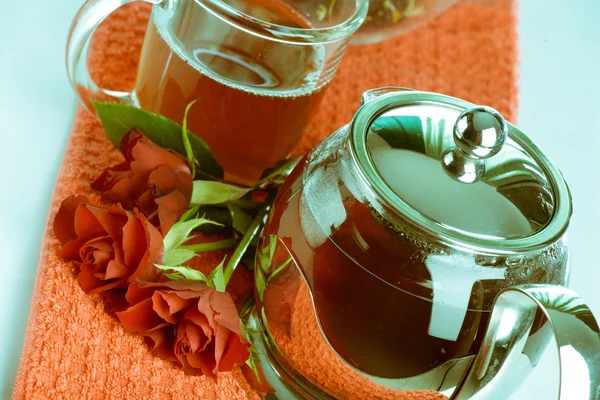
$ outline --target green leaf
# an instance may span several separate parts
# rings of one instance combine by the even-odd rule
[[[172,281],[179,280],[183,280],[185,279],[182,275],[178,274],[173,274],[163,273],[164,276],[168,278],[168,279]]]
[[[182,129],[179,124],[163,116],[146,111],[130,105],[115,103],[109,103],[93,102],[95,109],[108,137],[115,147],[119,149],[123,136],[134,128],[140,129],[148,138],[161,147],[171,149],[183,155],[187,153],[182,137]],[[213,155],[207,144],[196,135],[189,135],[191,150],[197,163],[196,173],[200,173],[207,178],[216,180],[223,179],[223,169]]]
[[[233,200],[239,199],[249,192],[249,189],[244,189],[228,184],[220,182],[201,180],[197,180],[193,182],[193,189],[191,201],[191,204],[198,205],[208,205],[221,204]]]
[[[276,235],[270,235],[263,239],[266,245],[260,248],[258,256],[260,267],[262,271],[266,274],[268,274],[271,268],[272,259],[273,259],[278,239]]]
[[[259,209],[262,205],[262,203],[255,202],[251,200],[251,195],[247,195],[241,198],[229,201],[227,204],[233,204],[238,207],[242,209],[242,210],[254,212]]]
[[[199,208],[198,215],[201,215],[205,218],[215,222],[220,225],[212,225],[208,224],[200,226],[195,230],[205,233],[213,233],[227,231],[232,229],[232,221],[231,214],[228,209],[223,207],[217,206],[204,206]]]
[[[214,287],[217,291],[224,292],[226,288],[227,284],[225,281],[223,269],[227,257],[225,256],[219,265],[210,273],[208,277],[208,281],[212,283]]]
[[[249,349],[249,356],[246,362],[246,363],[251,369],[255,375],[259,384],[261,384],[261,378],[258,370],[257,361],[258,357],[258,353],[255,347],[252,345]]]
[[[186,249],[176,248],[164,253],[163,262],[166,265],[179,265],[184,263],[188,261],[196,256],[196,252]]]
[[[252,242],[251,245],[247,248],[242,257],[240,261],[248,270],[253,271],[255,267],[256,259],[256,250],[257,246],[252,245]]]
[[[270,243],[269,241],[269,253],[268,255],[269,269],[271,264],[277,247],[278,241],[278,236],[273,234],[269,236]]]
[[[266,220],[268,212],[270,209],[273,198],[271,196],[262,208],[258,212],[234,251],[231,257],[227,263],[224,272],[225,282],[228,283],[235,269],[246,251],[251,245],[254,238],[259,232]]]
[[[163,241],[165,254],[176,248],[187,240],[190,233],[196,228],[204,224],[221,225],[221,224],[205,218],[196,218],[188,221],[175,223],[164,238]]]
[[[267,280],[267,284],[273,279],[281,272],[290,265],[293,259],[291,257],[285,261],[271,273],[269,275]]]
[[[252,217],[244,212],[242,209],[233,204],[228,204],[228,208],[231,214],[232,218],[232,225],[235,230],[243,235],[245,233],[252,222]]]
[[[196,253],[206,252],[226,249],[234,247],[238,242],[238,238],[231,238],[212,242],[201,243],[189,245],[183,245],[178,248],[183,249],[190,250]]]
[[[188,280],[197,281],[208,282],[207,277],[201,272],[192,268],[184,266],[177,266],[161,265],[155,264],[156,267],[164,271],[174,271],[185,279]],[[173,274],[165,274],[166,277],[173,276],[178,276]],[[176,278],[171,280],[177,280]]]
[[[255,269],[255,286],[259,296],[261,303],[263,300],[264,292],[266,288],[267,284],[267,282],[263,273],[261,269],[259,268],[260,269]]]
[[[198,214],[199,209],[198,205],[187,210],[182,216],[179,221],[180,222],[184,222],[190,219],[191,218],[196,218]]]
[[[182,138],[183,143],[188,161],[192,167],[192,171],[191,175],[193,179],[195,175],[195,166],[196,162],[190,142],[187,127],[187,118],[190,108],[195,104],[197,100],[194,100],[188,104],[185,110],[184,115],[181,132]]]
[[[290,159],[278,161],[275,166],[271,169],[265,170],[261,179],[258,183],[254,185],[254,188],[260,187],[268,183],[272,183],[278,185],[282,184],[283,182],[289,175],[300,161],[301,157],[298,157]]]
[[[239,313],[240,318],[242,326],[247,330],[246,323],[255,306],[255,303],[254,298],[251,294],[251,296],[247,298],[242,307]]]

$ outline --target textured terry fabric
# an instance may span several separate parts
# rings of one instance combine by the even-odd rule
[[[91,191],[90,184],[106,167],[121,161],[123,157],[109,144],[96,120],[80,107],[78,111],[52,199],[22,356],[14,389],[14,399],[238,399],[257,398],[239,369],[219,375],[218,380],[186,376],[171,365],[151,355],[140,337],[125,332],[117,321],[105,313],[99,295],[85,295],[75,280],[73,267],[57,258],[59,243],[52,231],[52,221],[62,199],[73,193],[89,195],[95,203],[100,201]],[[371,88],[393,85],[443,93],[497,108],[509,121],[514,119],[516,108],[516,24],[513,0],[479,0],[459,4],[427,25],[404,36],[369,46],[350,47],[317,115],[294,153],[304,154],[324,137],[349,121],[359,104],[361,91]],[[128,90],[134,85],[138,57],[149,12],[148,5],[132,4],[121,9],[102,25],[94,38],[89,66],[96,83],[106,88]],[[307,348],[287,348],[298,367],[310,373],[314,379],[330,387],[337,396],[365,399],[444,399],[442,395],[430,392],[395,392],[370,386],[367,380],[354,381],[343,374],[336,374],[336,361],[325,357],[321,360],[310,359]],[[207,269],[220,261],[220,255],[205,255],[200,260]],[[308,335],[302,346],[322,346],[322,341],[312,340]]]

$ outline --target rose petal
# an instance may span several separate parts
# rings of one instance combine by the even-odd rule
[[[102,210],[84,203],[81,203],[77,208],[75,212],[74,227],[75,234],[79,237],[92,237],[100,235],[105,235],[106,231],[98,221],[96,217],[90,209],[95,209]]]
[[[197,307],[191,307],[183,314],[183,320],[189,321],[199,327],[203,332],[205,336],[207,341],[204,345],[205,348],[208,343],[212,342],[212,338],[214,334],[214,330],[209,323],[207,317],[198,310]]]
[[[209,298],[211,309],[215,311],[214,319],[218,324],[239,335],[241,335],[241,331],[239,317],[234,303],[230,295],[226,292],[221,292],[213,291]],[[208,314],[204,313],[208,316]]]
[[[124,311],[128,306],[128,304],[125,298],[125,289],[113,289],[99,293],[103,301],[105,310],[108,314],[116,319],[116,312]]]
[[[113,241],[112,245],[113,247],[113,260],[109,261],[106,269],[106,274],[105,279],[115,278],[119,277],[128,277],[129,271],[130,270],[124,262],[123,257],[123,251],[120,244]]]
[[[112,257],[112,238],[105,236],[101,236],[87,241],[80,249],[80,257],[83,262],[96,265],[102,264],[106,265]]]
[[[150,189],[145,186],[147,190],[142,193],[137,199],[136,204],[145,215],[149,216],[156,212],[158,208],[157,204],[155,202],[155,195],[154,191]]]
[[[108,263],[112,260],[113,256],[113,253],[111,252],[99,249],[94,249],[91,253],[91,255],[96,265],[101,267],[104,271],[106,271]],[[110,277],[105,278],[110,280]]]
[[[77,238],[74,227],[75,212],[79,205],[88,201],[85,196],[79,196],[71,195],[63,200],[54,220],[53,229],[56,237],[62,244]]]
[[[121,141],[120,145],[120,149],[122,153],[128,161],[133,160],[132,150],[140,139],[144,136],[142,132],[138,129],[134,128],[124,135]]]
[[[132,306],[146,299],[151,298],[156,288],[152,286],[147,287],[143,288],[139,286],[141,282],[137,281],[130,284],[126,294],[126,298],[130,305]]]
[[[190,200],[185,198],[179,191],[174,191],[166,195],[155,199],[154,200],[158,208],[158,214],[161,231],[165,236],[173,225],[178,221],[188,208]]]
[[[190,175],[190,170],[185,160],[179,155],[163,148],[154,143],[145,137],[141,137],[133,147],[131,151],[131,155],[133,160],[130,164],[131,169],[134,173],[143,174],[148,174],[153,170],[162,165],[166,165],[182,171],[187,171]]]
[[[122,238],[124,263],[130,267],[133,273],[142,259],[147,248],[146,237],[143,224],[140,219],[129,213],[127,215],[127,221],[122,228]]]
[[[197,325],[193,323],[187,323],[185,326],[186,335],[188,339],[191,352],[195,352],[204,350],[208,344],[209,340],[202,329]]]
[[[127,221],[127,213],[120,204],[117,203],[106,210],[106,209],[87,205],[87,210],[94,216],[102,231],[109,235],[114,240],[120,242],[122,241],[122,229]]]
[[[133,306],[132,306],[121,312],[117,312],[117,316],[126,331],[137,333],[144,333],[170,325],[157,315],[153,308],[153,302],[150,298],[140,302]]]
[[[130,171],[129,162],[125,161],[125,162],[116,165],[105,169],[101,175],[91,184],[92,189],[98,191],[106,191],[110,189],[114,184],[118,182],[124,172]]]
[[[156,193],[160,194],[165,193],[169,193],[177,189],[178,189],[178,180],[176,170],[171,167],[167,165],[160,165],[150,173],[148,177],[148,186],[156,188]],[[191,179],[190,175],[185,175],[187,176]]]
[[[155,169],[149,176],[148,181],[149,185],[156,187],[159,192],[165,193],[169,193],[176,190],[180,191],[189,202],[193,189],[193,181],[188,169],[183,170],[164,165]]]
[[[133,209],[136,203],[136,200],[139,195],[145,189],[145,177],[133,174],[130,170],[116,174],[113,178],[113,182],[111,186],[101,190],[103,200],[112,203],[120,203],[128,209]]]
[[[186,358],[187,364],[197,370],[201,371],[202,374],[212,377],[216,377],[215,372],[214,374],[216,364],[214,358],[214,352],[209,347],[206,351],[193,353],[187,355]],[[198,374],[198,372],[195,373]]]
[[[164,253],[163,237],[160,233],[154,226],[150,224],[142,214],[136,213],[137,216],[144,229],[144,237],[146,242],[145,246],[146,250],[136,269],[133,272],[128,281],[133,282],[136,278],[145,281],[154,281],[160,276],[161,272],[155,265],[162,262]]]
[[[205,290],[209,290],[210,291],[215,290],[210,288],[204,283],[200,281],[192,281],[182,280],[162,282],[146,282],[141,279],[138,283],[140,288],[167,288],[180,291],[192,291],[201,292]]]
[[[178,360],[174,353],[173,346],[174,338],[172,325],[167,327],[145,333],[144,336],[146,342],[150,349],[151,353],[161,359],[173,362]]]
[[[213,332],[216,330],[216,324],[214,319],[215,315],[215,311],[213,309],[210,305],[210,301],[209,299],[213,293],[211,290],[208,294],[199,298],[198,303],[197,309],[199,313],[205,316],[209,325]]]
[[[240,335],[241,331],[237,310],[230,295],[226,293],[222,293],[197,282],[183,281],[155,282],[138,281],[129,286],[126,297],[132,304],[128,309],[116,314],[126,330],[136,332],[155,332],[156,339],[148,339],[156,348],[163,339],[162,332],[167,326],[174,326],[173,353],[184,372],[189,375],[205,375],[214,377],[218,371],[230,371],[235,365],[243,365],[249,356],[248,345]],[[224,321],[223,326],[217,320]]]
[[[194,367],[189,364],[188,357],[190,355],[189,350],[189,342],[187,338],[185,327],[187,322],[183,321],[176,326],[175,330],[174,353],[179,363],[180,367],[186,375],[201,375],[203,374],[202,370]]]
[[[178,295],[183,298],[186,299],[195,299],[196,301],[200,298],[208,294],[211,290],[215,290],[214,289],[203,289],[198,291],[194,290],[181,290],[177,291]]]
[[[250,354],[248,349],[250,344],[242,340],[243,339],[239,336],[232,333],[229,336],[227,346],[216,366],[218,372],[227,372],[232,370],[234,366],[241,366],[245,364]]]
[[[64,244],[58,254],[60,257],[67,261],[74,261],[79,262],[81,261],[80,254],[80,248],[87,242],[87,238],[77,238],[74,240],[72,240]]]
[[[219,364],[227,346],[229,337],[233,333],[226,328],[217,324],[215,332],[215,338],[214,343],[215,341],[214,355],[216,364],[215,365],[215,369],[213,372],[217,372]]]
[[[176,313],[188,307],[196,301],[193,299],[183,299],[178,296],[176,292],[157,291],[152,295],[153,309],[162,319],[173,324],[177,323]]]
[[[80,285],[85,292],[90,294],[97,293],[117,287],[123,283],[126,279],[105,280],[97,278],[94,273],[94,266],[86,264],[80,264],[80,271],[77,276],[77,280]]]

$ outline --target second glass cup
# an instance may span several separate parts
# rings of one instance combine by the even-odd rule
[[[81,9],[73,24],[67,48],[67,65],[70,80],[88,108],[91,100],[106,100],[107,96],[165,116],[178,122],[182,122],[186,106],[196,100],[188,117],[188,129],[205,140],[225,170],[226,179],[245,184],[252,184],[258,180],[263,171],[288,156],[303,134],[339,64],[351,34],[362,24],[367,12],[368,0],[338,0],[329,9],[315,9],[301,0],[175,0],[151,1],[154,5],[143,46],[135,89],[130,93],[110,91],[97,87],[89,75],[86,64],[89,41],[98,24],[119,6],[133,1],[89,0]],[[145,0],[132,0],[137,2],[150,2]]]

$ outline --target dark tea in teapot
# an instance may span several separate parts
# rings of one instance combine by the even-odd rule
[[[404,398],[406,390],[432,390],[458,400],[474,398],[506,399],[525,381],[554,336],[564,368],[581,369],[581,385],[561,372],[561,395],[583,387],[581,399],[595,399],[600,380],[597,360],[600,353],[600,331],[588,307],[575,293],[564,287],[568,274],[568,248],[565,233],[571,214],[571,198],[565,182],[557,168],[521,131],[506,122],[496,110],[439,94],[388,87],[364,92],[362,106],[351,121],[321,142],[298,165],[279,190],[257,248],[255,275],[256,310],[250,319],[260,365],[278,397],[288,399],[329,399]]]
[[[318,320],[325,336],[332,348],[358,370],[381,378],[408,378],[423,374],[451,360],[475,354],[479,349],[495,293],[510,282],[561,281],[561,274],[547,271],[551,257],[546,253],[521,262],[537,267],[529,269],[530,276],[523,275],[523,269],[508,270],[502,266],[479,267],[458,255],[430,255],[438,251],[407,232],[402,232],[378,215],[377,211],[357,200],[346,187],[337,184],[337,178],[315,178],[315,187],[311,190],[311,183],[302,187],[301,167],[298,167],[276,202],[263,235],[276,235],[278,243],[293,261],[287,274],[297,274],[297,280],[310,286]],[[278,306],[271,308],[269,288],[267,284],[264,304],[267,321],[276,321],[272,328],[290,332],[291,319],[282,321]],[[505,217],[505,221],[525,231],[529,229],[522,215],[514,212],[512,219]],[[328,195],[340,207],[335,211],[323,202]],[[500,202],[497,212],[511,210]],[[341,223],[336,224],[336,214],[346,216]],[[551,250],[560,256],[565,249],[558,247]],[[298,290],[297,285],[291,285],[290,290]],[[276,269],[281,263],[273,263],[272,268]],[[336,190],[325,188],[330,183]],[[465,277],[459,269],[469,272]]]
[[[261,237],[255,270],[258,313],[270,351],[284,370],[302,376],[302,381],[338,398],[367,396],[362,387],[386,391],[417,389],[452,390],[482,348],[495,297],[505,289],[524,284],[564,284],[567,277],[568,251],[564,234],[570,211],[569,201],[557,202],[552,184],[564,191],[564,181],[556,174],[552,175],[524,150],[533,144],[506,136],[506,124],[495,110],[482,107],[463,108],[460,100],[423,92],[392,94],[385,88],[375,100],[367,100],[351,123],[327,138],[300,162],[278,193]],[[535,314],[528,332],[536,341],[535,348],[544,348],[551,335],[542,313]],[[328,387],[328,381],[312,372],[321,370],[362,383],[353,386],[351,395],[338,387]],[[524,355],[523,368],[532,364]],[[527,375],[523,371],[512,388]]]

